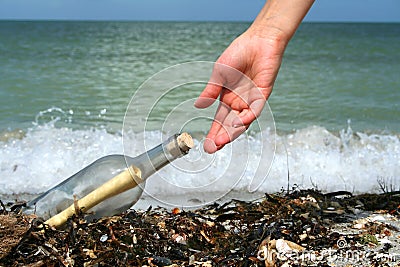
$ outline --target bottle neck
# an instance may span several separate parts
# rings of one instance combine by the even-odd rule
[[[189,144],[189,146],[186,144],[181,142],[180,137],[183,135],[174,135],[161,144],[138,156],[132,159],[132,162],[126,162],[130,165],[133,164],[141,170],[141,178],[146,179],[153,174],[176,159],[181,157],[186,154],[187,154],[192,145]]]

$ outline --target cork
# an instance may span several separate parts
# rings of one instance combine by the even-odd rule
[[[171,136],[166,144],[164,148],[167,153],[168,154],[172,155],[173,159],[181,157],[187,154],[189,151],[194,145],[194,143],[192,137],[187,133],[185,132],[178,135]]]
[[[185,132],[181,134],[177,137],[177,142],[180,149],[185,153],[187,153],[190,149],[194,147],[194,145],[193,138],[187,133]]]

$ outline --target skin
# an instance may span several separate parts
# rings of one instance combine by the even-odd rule
[[[260,114],[266,102],[272,91],[282,60],[286,47],[306,14],[313,4],[314,0],[268,0],[250,27],[230,44],[217,60],[209,82],[194,104],[198,108],[207,108],[219,97],[219,105],[204,144],[204,150],[209,153],[213,153],[219,150],[243,133]]]

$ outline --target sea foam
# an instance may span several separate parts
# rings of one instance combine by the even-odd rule
[[[172,163],[148,179],[145,188],[145,195],[153,197],[161,201],[169,196],[190,195],[200,195],[199,203],[206,203],[214,201],[230,192],[236,192],[245,199],[257,194],[277,192],[288,187],[315,188],[325,191],[347,190],[354,193],[391,191],[399,189],[400,181],[400,143],[399,136],[394,134],[370,134],[359,132],[353,133],[350,127],[334,135],[323,127],[313,126],[288,134],[275,134],[267,132],[241,137],[213,155],[206,154],[202,149],[202,139],[200,135],[195,141],[196,147],[186,156]],[[4,195],[17,194],[37,194],[44,191],[70,176],[95,160],[105,155],[126,153],[131,156],[135,156],[156,145],[166,136],[162,133],[155,131],[140,133],[110,133],[103,129],[74,130],[69,128],[58,128],[52,124],[36,125],[27,131],[24,136],[0,141],[0,194]],[[260,157],[260,144],[267,150],[267,158]]]

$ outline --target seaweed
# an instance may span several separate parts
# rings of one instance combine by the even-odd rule
[[[1,201],[0,222],[0,266],[281,266],[285,264],[293,266],[332,266],[332,259],[327,256],[336,255],[336,266],[340,266],[341,262],[349,263],[343,255],[344,251],[368,251],[359,266],[365,266],[368,259],[370,266],[395,266],[397,259],[395,253],[399,243],[397,227],[391,223],[370,219],[372,214],[385,214],[396,221],[399,216],[399,208],[400,198],[398,194],[372,194],[356,195],[343,191],[324,194],[316,190],[296,190],[285,194],[266,194],[263,199],[248,202],[234,199],[224,204],[215,203],[196,210],[188,210],[157,208],[151,207],[147,210],[130,210],[117,216],[107,217],[91,222],[85,221],[83,215],[71,217],[63,229],[53,229],[33,216],[27,216],[10,209],[14,204],[4,205]],[[378,255],[386,255],[385,262],[378,259]]]

